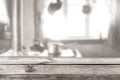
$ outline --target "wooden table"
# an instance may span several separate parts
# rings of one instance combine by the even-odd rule
[[[113,59],[108,58],[106,59],[97,59],[93,58],[91,59],[85,58],[87,59],[81,58],[55,58],[51,60],[44,58],[18,58],[11,57],[7,58],[0,58],[0,80],[119,80],[120,78],[120,60],[119,58]]]

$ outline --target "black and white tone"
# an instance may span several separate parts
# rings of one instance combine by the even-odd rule
[[[120,31],[120,0],[0,0],[0,58],[0,80],[115,80],[119,80],[120,78],[120,71]]]
[[[120,42],[119,25],[119,1],[117,0],[33,0],[35,1],[31,0],[30,1],[26,0],[21,0],[17,1],[11,0],[0,0],[1,9],[0,16],[0,56],[11,56],[40,57],[50,57],[48,56],[57,57],[63,57],[84,58],[116,58],[120,57],[120,47],[119,40]]]

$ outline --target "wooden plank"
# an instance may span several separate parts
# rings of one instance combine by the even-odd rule
[[[116,80],[120,79],[120,75],[77,75],[75,74],[76,75],[71,74],[73,75],[67,74],[68,75],[62,74],[61,75],[59,74],[60,75],[54,74],[50,75],[46,75],[42,74],[44,75],[6,75],[2,76],[4,75],[0,75],[0,79],[5,80],[99,80],[97,79],[102,80]]]
[[[3,80],[116,80],[120,79],[120,75],[75,75],[71,74],[73,75],[67,74],[69,75],[63,75],[65,74],[62,75],[58,74],[60,75],[54,74],[50,75],[11,75],[7,76],[9,75],[2,76],[4,75],[0,76],[0,79]]]
[[[86,65],[90,64],[94,65],[92,64],[104,64],[105,65],[110,64],[115,65],[116,64],[120,64],[120,59],[118,58],[55,58],[51,59],[47,58],[33,57],[29,58],[31,57],[27,58],[23,57],[3,57],[1,58],[0,59],[0,63],[1,65],[6,64],[6,65],[11,64],[15,65],[16,63],[16,65],[19,64],[31,64],[35,65],[44,64],[50,64],[54,65],[52,64],[58,65],[63,64],[67,65],[72,64],[76,65],[79,64],[88,64]]]
[[[0,75],[15,75],[28,74],[26,75],[30,74],[29,75],[31,74],[36,75],[41,74],[39,75],[44,74],[72,74],[87,75],[95,75],[93,74],[100,75],[108,75],[112,74],[112,75],[116,74],[120,74],[120,65],[31,65],[34,70],[34,71],[29,72],[25,71],[28,69],[27,66],[28,65],[0,65]]]

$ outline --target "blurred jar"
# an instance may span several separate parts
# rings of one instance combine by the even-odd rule
[[[49,42],[48,45],[49,58],[50,57],[58,57],[60,55],[59,46],[59,45],[53,42]]]

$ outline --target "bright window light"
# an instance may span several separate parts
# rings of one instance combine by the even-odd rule
[[[0,0],[0,22],[7,23],[9,22],[8,15],[7,16],[7,11],[5,3],[5,0]]]
[[[110,7],[113,13],[114,12],[115,12],[112,7],[113,6],[109,7],[107,4],[108,1],[108,4],[111,0],[96,0],[96,2],[95,4],[91,4],[92,8],[92,11],[90,15],[89,16],[89,36],[86,36],[86,23],[85,18],[86,20],[86,16],[82,11],[83,5],[85,5],[85,1],[87,0],[68,0],[68,11],[67,18],[66,20],[63,12],[63,8],[55,13],[54,15],[50,15],[47,10],[47,7],[45,10],[43,16],[44,21],[43,28],[44,36],[47,38],[55,40],[70,39],[99,39],[100,37],[100,35],[103,39],[107,38],[108,34],[108,32],[111,22],[112,17],[112,13],[110,13]],[[89,0],[91,1],[93,0]],[[112,0],[113,1],[115,0]]]

